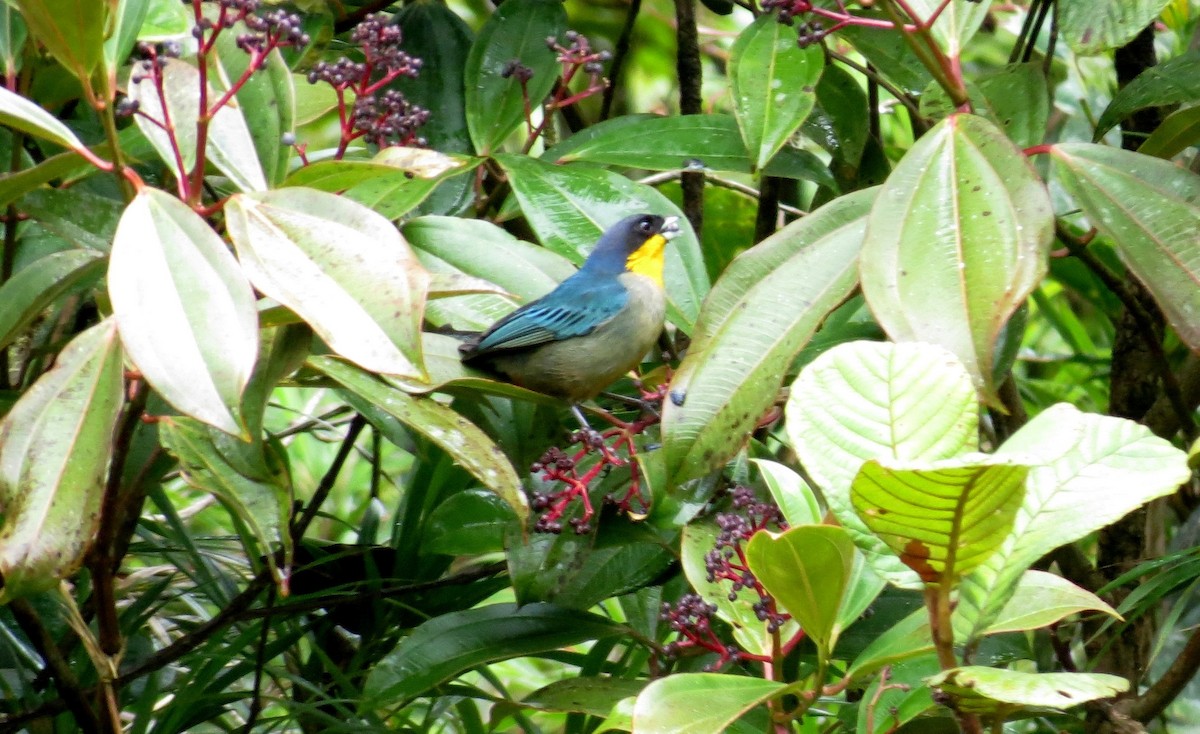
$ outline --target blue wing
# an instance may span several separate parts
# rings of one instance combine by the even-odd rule
[[[628,293],[623,285],[615,279],[598,282],[588,282],[573,276],[548,295],[516,310],[499,321],[483,334],[470,351],[470,358],[497,351],[529,348],[551,342],[587,335],[619,313],[628,302]]]

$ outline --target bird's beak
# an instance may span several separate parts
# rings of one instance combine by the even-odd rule
[[[668,216],[665,219],[659,233],[663,238],[669,241],[679,235],[681,231],[679,224],[679,217],[675,216]]]

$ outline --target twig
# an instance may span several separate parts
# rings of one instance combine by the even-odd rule
[[[1200,668],[1200,628],[1195,628],[1184,647],[1161,677],[1141,695],[1127,703],[1129,715],[1145,724],[1158,717],[1192,679]],[[1117,708],[1125,708],[1120,703]]]
[[[610,83],[603,93],[599,122],[609,118],[615,98],[616,90],[621,72],[630,49],[632,36],[635,23],[641,8],[642,0],[631,0],[629,9],[623,26],[614,48],[613,56],[609,71],[609,77]]]
[[[756,189],[747,185],[730,179],[726,179],[705,170],[703,174],[708,183],[735,191],[755,199],[760,198],[760,192]],[[646,185],[653,186],[679,179],[683,171],[667,171],[641,178],[638,182]],[[779,209],[788,214],[798,217],[806,216],[808,212],[799,208],[787,204],[779,203]]]
[[[677,75],[680,87],[680,112],[685,115],[700,114],[702,110],[702,70],[698,31],[695,16],[695,0],[675,0],[677,48]],[[701,234],[703,219],[703,199],[704,177],[700,172],[689,172],[681,175],[680,182],[682,190],[683,210],[697,236]]]
[[[266,651],[271,620],[269,616],[263,618],[256,654],[254,678],[249,709],[243,729],[246,734],[251,734],[262,709],[261,688],[263,673],[266,663]],[[267,587],[267,597],[264,608],[269,609],[273,606],[276,599],[276,588],[274,584]]]
[[[299,517],[293,522],[291,532],[293,543],[298,543],[318,513],[322,504],[330,492],[344,464],[351,452],[358,436],[366,424],[366,420],[359,414],[350,423],[346,434],[329,468],[314,491],[312,497]]]
[[[908,109],[914,128],[914,136],[919,137],[921,133],[928,129],[928,125],[920,112],[916,100],[909,94],[895,85],[879,74],[872,68],[867,67],[832,49],[826,48],[827,57],[844,65],[863,75],[884,89]]]

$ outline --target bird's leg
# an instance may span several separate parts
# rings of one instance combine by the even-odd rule
[[[578,403],[572,403],[569,408],[580,424],[582,433],[584,446],[589,449],[594,448],[604,448],[604,438],[602,434],[591,427],[581,409]]]
[[[660,420],[661,416],[658,411],[658,406],[652,401],[648,399],[633,397],[617,393],[607,392],[603,392],[604,396],[633,407],[637,408],[643,412],[649,414],[655,418]]]

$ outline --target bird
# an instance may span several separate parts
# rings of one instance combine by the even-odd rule
[[[666,301],[663,279],[665,245],[680,233],[678,217],[645,213],[628,216],[606,230],[580,269],[546,295],[519,308],[459,346],[462,364],[498,375],[510,383],[563,400],[586,431],[591,430],[578,405],[598,395],[613,382],[636,367],[657,340],[663,329]]]

